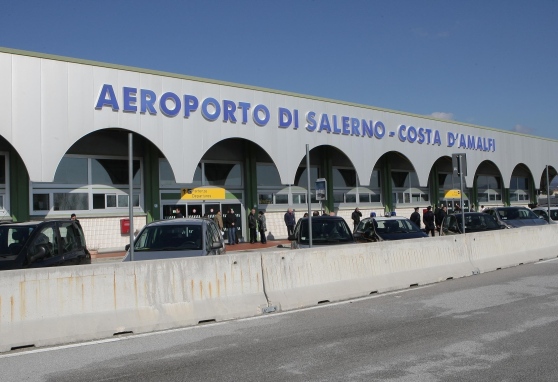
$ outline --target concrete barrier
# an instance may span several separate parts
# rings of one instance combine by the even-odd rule
[[[270,304],[282,310],[313,306],[323,302],[330,302],[365,296],[374,293],[400,289],[437,282],[452,278],[456,278],[553,257],[558,256],[558,225],[549,225],[460,235],[348,246],[328,247],[319,247],[291,252],[262,253],[264,287]]]
[[[262,261],[265,291],[270,304],[285,310],[315,305],[321,302],[341,300],[369,295],[373,293],[405,288],[414,285],[425,284],[472,274],[474,268],[470,261],[464,237],[455,236],[433,239],[429,238],[377,243],[320,247],[295,251],[267,253],[262,254]]]
[[[493,231],[480,234],[474,234],[466,235],[469,242],[471,256],[471,260],[481,273],[507,267],[514,266],[523,263],[533,262],[545,258],[550,258],[558,256],[558,225],[550,225]]]
[[[31,345],[41,346],[111,337],[116,333],[127,332],[139,333],[198,324],[202,321],[215,321],[260,315],[267,302],[263,290],[261,258],[252,254],[233,254],[224,256],[216,256],[168,260],[66,267],[17,271],[2,271],[0,279],[0,351],[8,351],[13,348]]]

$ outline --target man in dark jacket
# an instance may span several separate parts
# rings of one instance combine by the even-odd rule
[[[253,244],[256,242],[257,236],[257,218],[255,213],[255,209],[252,209],[248,217],[248,225],[250,237],[250,243]]]
[[[415,207],[413,212],[410,217],[410,220],[417,225],[418,228],[421,228],[421,219],[419,211],[418,213],[419,207]]]
[[[440,233],[442,223],[445,218],[447,214],[447,208],[446,206],[442,206],[436,216],[436,228]]]
[[[353,223],[354,229],[353,227],[353,232],[356,231],[357,228],[360,222],[362,215],[361,211],[360,213],[358,206],[353,212],[351,216]]]
[[[423,216],[423,222],[425,225],[425,231],[428,236],[429,232],[433,238],[435,235],[435,217],[431,206],[427,206],[427,211]]]
[[[228,244],[230,245],[234,245],[236,240],[236,216],[234,213],[233,209],[230,209],[226,215],[225,220],[228,236]]]
[[[288,232],[288,236],[294,235],[293,234],[296,221],[294,212],[290,207],[286,213],[285,212],[284,218],[285,224],[287,228]]]

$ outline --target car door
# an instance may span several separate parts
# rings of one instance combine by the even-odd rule
[[[55,221],[40,226],[38,230],[32,237],[27,249],[28,253],[27,254],[29,261],[29,268],[58,266],[63,265],[64,260],[59,245],[58,232]]]
[[[62,254],[62,265],[74,265],[86,263],[89,263],[90,261],[85,245],[82,232],[74,221],[68,220],[70,221],[62,221],[58,222],[58,234],[57,243]]]

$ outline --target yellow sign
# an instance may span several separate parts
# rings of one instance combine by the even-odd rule
[[[185,188],[181,190],[181,200],[206,200],[221,199],[225,199],[225,189],[221,188],[209,188],[200,187],[196,188]]]
[[[446,192],[444,198],[447,199],[458,199],[461,197],[461,193],[460,190],[454,189],[453,189]]]

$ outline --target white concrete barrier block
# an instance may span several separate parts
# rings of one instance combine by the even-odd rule
[[[2,272],[0,279],[0,351],[7,351],[14,347],[30,345],[40,346],[108,337],[115,333],[131,331],[135,333],[194,325],[201,321],[231,319],[259,315],[267,304],[263,289],[261,258],[252,254],[235,254],[229,255],[167,260],[65,267]]]

